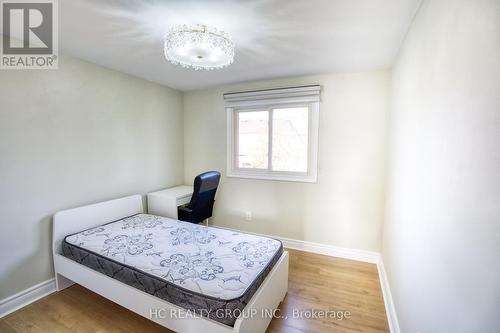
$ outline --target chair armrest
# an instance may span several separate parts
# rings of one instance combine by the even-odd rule
[[[191,209],[186,206],[180,206],[179,205],[178,210],[181,211],[188,213],[192,213],[192,209]]]

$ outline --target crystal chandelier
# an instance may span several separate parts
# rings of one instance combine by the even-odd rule
[[[234,44],[226,33],[209,26],[201,25],[192,25],[194,26],[181,25],[174,28],[167,33],[165,37],[164,51],[166,59],[172,63],[187,68],[192,68],[196,70],[208,70],[219,69],[228,66],[233,63],[234,55]]]

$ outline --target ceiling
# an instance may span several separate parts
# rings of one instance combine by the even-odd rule
[[[59,0],[59,27],[61,52],[113,69],[184,91],[238,82],[339,71],[358,71],[387,68],[392,64],[419,4],[420,0],[208,0]],[[196,71],[175,66],[166,61],[163,54],[163,36],[170,27],[180,24],[192,24],[197,23],[211,25],[229,33],[236,44],[234,64],[227,68],[213,71]]]

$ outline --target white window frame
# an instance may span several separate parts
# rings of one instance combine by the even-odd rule
[[[320,85],[308,86],[276,89],[224,94],[225,106],[227,117],[227,177],[255,179],[317,183],[318,157],[318,142],[320,98]],[[286,107],[308,107],[309,111],[308,122],[308,171],[304,173],[298,172],[276,171],[271,170],[272,166],[272,110]],[[238,145],[237,141],[238,125],[238,113],[250,111],[268,111],[269,116],[268,149],[268,169],[238,168]]]

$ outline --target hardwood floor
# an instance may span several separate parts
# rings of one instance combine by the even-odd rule
[[[284,302],[280,306],[280,316],[289,318],[274,318],[267,330],[272,333],[325,332],[363,332],[376,333],[389,331],[385,311],[376,265],[290,250],[289,289]],[[78,285],[75,285],[65,290],[48,296],[28,306],[0,319],[0,332],[7,333],[46,332],[50,333],[67,332],[98,333],[131,332],[160,332],[165,333],[170,331],[100,296]],[[309,318],[303,317],[312,314],[311,309],[316,310],[315,315],[320,315],[319,311],[336,311],[324,314],[331,318]],[[341,320],[330,316],[349,313],[350,317]],[[300,318],[294,318],[294,309],[296,315],[299,310],[304,316]]]

